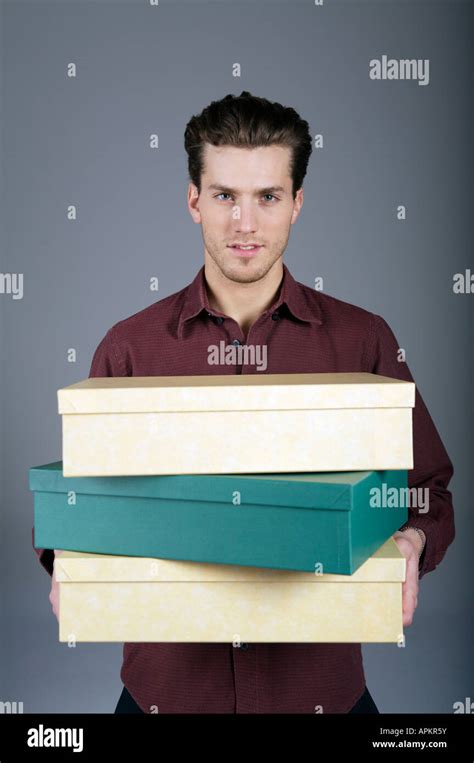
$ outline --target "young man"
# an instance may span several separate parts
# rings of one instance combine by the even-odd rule
[[[114,325],[102,339],[93,357],[89,376],[230,374],[261,373],[251,356],[240,357],[235,365],[209,364],[209,348],[218,344],[266,348],[266,373],[367,372],[414,381],[406,364],[398,360],[398,342],[384,318],[296,282],[282,261],[291,229],[303,206],[303,182],[312,148],[308,124],[292,109],[243,92],[239,97],[230,95],[212,104],[188,123],[185,134],[189,173],[188,208],[193,220],[201,226],[204,245],[204,263],[191,284]],[[315,713],[378,712],[366,688],[360,644],[245,644],[235,649],[231,644],[125,643],[121,676],[125,687],[115,712],[212,713]],[[409,487],[429,488],[431,501],[422,513],[411,507],[409,522],[393,536],[407,562],[407,575],[403,590],[404,626],[411,625],[417,602],[419,578],[439,564],[454,536],[453,510],[448,485],[454,469],[423,401],[417,389],[413,421],[414,469],[409,472]],[[42,565],[53,574],[54,551],[37,549]],[[56,615],[58,611],[57,586],[54,579],[50,599]]]

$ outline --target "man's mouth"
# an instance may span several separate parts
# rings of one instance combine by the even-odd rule
[[[229,246],[237,255],[247,257],[253,256],[261,250],[262,246],[256,243],[245,244],[241,243],[237,243]]]

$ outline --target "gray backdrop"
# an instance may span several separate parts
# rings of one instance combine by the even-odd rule
[[[472,294],[453,294],[453,275],[472,266],[472,112],[468,84],[472,74],[472,8],[461,2],[335,2],[223,2],[120,2],[13,2],[2,3],[2,273],[24,273],[23,299],[1,294],[2,507],[1,518],[1,701],[23,701],[25,712],[113,712],[120,690],[121,644],[79,644],[74,650],[58,642],[58,626],[49,603],[50,580],[32,551],[33,498],[28,488],[28,467],[61,459],[61,430],[56,389],[87,377],[94,348],[111,325],[189,283],[203,262],[201,233],[186,209],[187,173],[182,139],[186,121],[212,100],[244,89],[294,107],[309,121],[312,134],[324,134],[324,148],[313,152],[305,185],[305,208],[292,230],[285,260],[296,279],[310,285],[322,274],[325,292],[382,315],[393,329],[456,469],[450,487],[454,496],[457,536],[440,567],[423,578],[414,624],[406,630],[407,646],[369,645],[363,648],[368,687],[382,712],[453,712],[453,703],[474,697],[472,605],[473,584],[472,421]],[[414,81],[370,81],[367,62],[384,54],[396,58],[430,59],[430,82],[425,87]],[[160,149],[148,149],[149,133],[159,133]],[[79,67],[75,80],[66,77],[66,65],[72,61]],[[78,220],[66,220],[67,205],[77,204]],[[149,277],[159,276],[160,293],[149,292]],[[407,205],[407,220],[395,219],[398,204]],[[77,349],[77,363],[67,363],[67,348]],[[233,63],[241,63],[241,77],[232,77]]]

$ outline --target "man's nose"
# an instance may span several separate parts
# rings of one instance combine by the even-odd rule
[[[250,200],[251,201],[242,201],[235,205],[234,210],[235,231],[248,232],[253,232],[258,228],[257,224],[258,210],[254,201]]]

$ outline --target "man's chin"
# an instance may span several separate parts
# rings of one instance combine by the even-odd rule
[[[234,256],[232,260],[219,263],[219,267],[224,276],[230,280],[240,283],[249,283],[257,281],[264,277],[269,271],[275,263],[264,260],[257,255],[253,258],[238,258]]]
[[[237,263],[233,263],[222,268],[221,269],[225,277],[237,283],[251,283],[259,280],[267,273],[271,266],[265,266],[260,263],[253,262]]]

